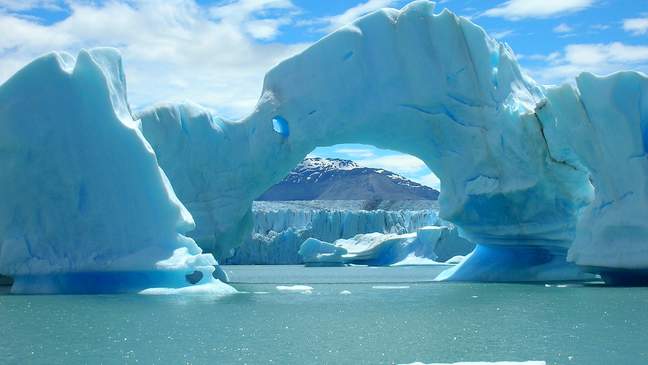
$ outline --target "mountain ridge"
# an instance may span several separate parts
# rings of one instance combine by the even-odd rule
[[[375,168],[363,167],[350,160],[313,157],[305,159],[280,182],[269,189],[256,200],[261,201],[292,201],[315,200],[438,200],[439,191],[410,180],[388,170]]]

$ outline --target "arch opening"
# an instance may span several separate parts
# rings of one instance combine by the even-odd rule
[[[224,264],[304,264],[318,266],[337,266],[351,263],[378,266],[394,265],[409,258],[409,263],[434,264],[468,254],[474,246],[466,240],[460,238],[454,226],[439,219],[438,210],[439,191],[428,185],[439,186],[439,180],[423,161],[413,156],[364,144],[342,144],[318,148],[306,155],[288,175],[261,195],[252,205],[252,232],[234,252],[233,256],[224,260]],[[302,244],[322,250],[303,250]],[[337,245],[346,245],[347,249],[342,248],[328,249]],[[311,260],[309,254],[319,257],[324,260]],[[326,251],[337,253],[327,257]]]

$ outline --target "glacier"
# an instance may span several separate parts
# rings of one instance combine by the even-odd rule
[[[0,273],[15,277],[14,290],[45,291],[79,273],[166,273],[161,277],[140,280],[178,285],[194,268],[213,268],[215,258],[202,253],[199,246],[219,259],[229,258],[253,228],[252,201],[277,182],[315,148],[343,143],[361,143],[414,155],[424,161],[441,180],[440,217],[456,226],[462,236],[478,245],[471,255],[445,275],[446,280],[519,281],[572,278],[588,278],[584,271],[598,273],[610,283],[648,282],[647,180],[648,134],[648,77],[638,72],[622,72],[603,77],[583,73],[573,85],[541,86],[522,72],[513,51],[470,21],[445,10],[436,14],[434,2],[417,0],[400,10],[384,9],[369,14],[327,36],[300,53],[278,64],[266,74],[260,99],[253,112],[238,122],[219,118],[206,108],[190,103],[160,103],[133,114],[128,105],[121,59],[114,50],[82,51],[76,60],[61,52],[39,58],[0,86],[0,198]]]
[[[459,256],[467,255],[475,248],[474,244],[460,237],[457,230],[453,227],[437,226],[426,226],[418,229],[413,233],[401,234],[377,232],[357,235],[349,239],[339,239],[331,243],[314,238],[310,238],[303,242],[299,250],[299,254],[307,266],[334,266],[347,265],[394,266],[430,264],[438,264]]]
[[[308,237],[331,242],[341,238],[350,238],[359,234],[376,232],[402,234],[415,231],[421,227],[442,224],[438,217],[435,202],[421,201],[385,201],[378,203],[363,201],[315,201],[301,202],[297,201],[271,202],[254,201],[253,206],[253,227],[251,236],[244,240],[242,244],[235,249],[233,256],[222,260],[222,264],[251,264],[260,265],[303,264],[302,259],[298,252],[301,245]]]
[[[150,288],[179,288],[189,285],[186,275],[201,272],[200,284],[227,291],[229,287],[212,276],[216,262],[212,254],[204,254],[191,238],[184,236],[195,227],[192,217],[175,195],[170,183],[158,164],[154,153],[130,114],[120,56],[113,48],[81,51],[76,59],[65,53],[51,53],[33,61],[0,87],[0,201],[0,273],[13,277],[12,293],[92,293],[141,291]]]

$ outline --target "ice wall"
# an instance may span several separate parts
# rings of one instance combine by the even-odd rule
[[[323,241],[332,242],[341,238],[350,238],[359,234],[376,232],[402,234],[415,231],[421,227],[438,224],[438,216],[436,210],[364,210],[355,208],[352,201],[347,208],[339,202],[329,207],[318,207],[317,201],[315,204],[281,202],[253,202],[253,229],[251,237],[247,238],[235,251],[233,257],[223,260],[224,264],[303,264],[298,251],[302,243],[309,238],[315,238]]]
[[[198,270],[205,274],[202,283],[212,282],[211,275],[215,261],[212,255],[203,254],[193,240],[183,236],[195,226],[189,213],[176,197],[169,182],[157,163],[154,153],[131,116],[126,97],[126,86],[119,54],[110,48],[79,52],[77,59],[66,53],[51,53],[32,62],[0,87],[0,242],[0,273],[14,278],[13,293],[71,293],[136,291],[152,287],[178,287],[190,285],[184,276]]]
[[[592,271],[600,273],[610,282],[648,281],[648,211],[648,78],[643,74],[632,72],[621,72],[603,78],[585,73],[576,78],[576,88],[568,85],[547,90],[547,100],[538,107],[537,116],[543,125],[551,153],[556,158],[585,169],[590,173],[590,180],[596,191],[595,201],[583,211],[575,241],[569,251],[569,260]]]

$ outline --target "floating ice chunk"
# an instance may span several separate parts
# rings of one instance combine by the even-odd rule
[[[351,295],[352,293],[351,291],[347,290],[343,290],[338,294],[343,295]]]
[[[214,280],[204,284],[200,284],[178,288],[151,288],[140,291],[139,294],[146,295],[198,295],[221,296],[225,296],[238,293],[238,291],[229,285],[224,283],[219,280]]]
[[[343,255],[347,254],[347,250],[343,247],[339,247],[333,244],[321,241],[313,238],[310,238],[302,243],[298,252],[306,264],[331,265],[343,265],[345,260],[341,259]]]
[[[283,292],[291,292],[307,294],[311,294],[313,290],[313,288],[309,286],[305,285],[299,285],[285,286],[281,285],[276,287],[277,290]]]
[[[450,255],[467,254],[473,249],[474,244],[460,237],[456,229],[448,227],[439,227],[429,226],[418,229],[416,233],[400,234],[393,234],[373,233],[357,235],[349,239],[338,239],[333,244],[314,239],[308,239],[302,245],[299,252],[304,262],[309,266],[320,265],[346,264],[380,266],[429,265],[437,265],[441,264],[434,259],[438,256],[435,251],[439,250],[445,257]]]

